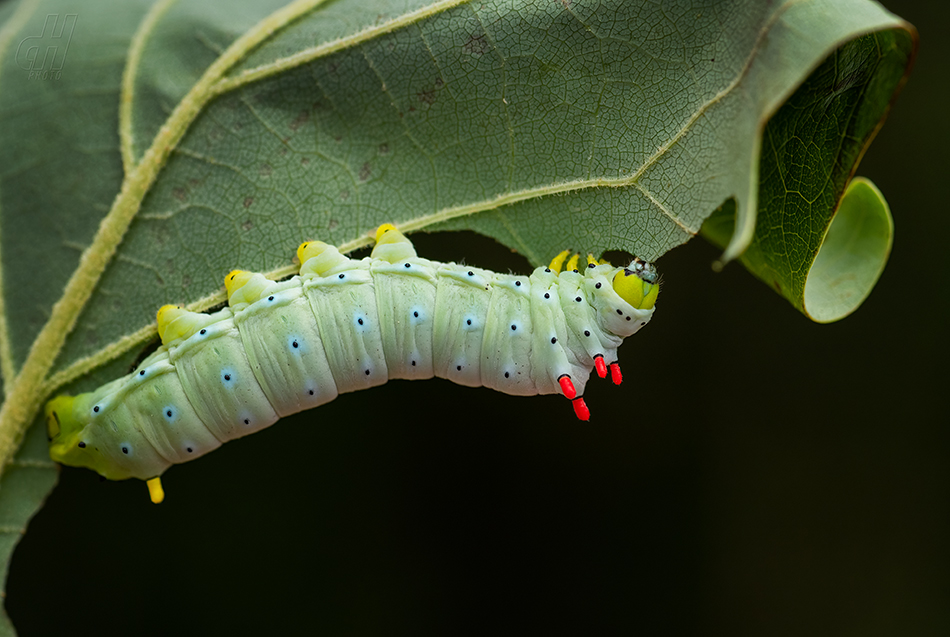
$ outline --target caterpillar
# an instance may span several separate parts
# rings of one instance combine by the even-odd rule
[[[299,274],[285,281],[271,281],[260,274],[235,269],[224,278],[229,306],[210,314],[191,312],[172,305],[162,306],[156,315],[161,345],[129,374],[84,394],[57,396],[45,408],[51,459],[66,465],[90,468],[109,480],[136,478],[146,480],[153,503],[165,498],[160,476],[170,466],[200,457],[229,440],[251,434],[288,415],[332,401],[340,393],[369,388],[394,379],[424,379],[436,376],[467,386],[485,386],[511,395],[560,394],[571,400],[577,418],[588,421],[590,413],[582,397],[591,369],[619,385],[622,378],[616,358],[619,345],[651,320],[659,288],[655,266],[636,258],[623,269],[589,255],[583,271],[577,271],[579,256],[564,251],[546,267],[536,268],[530,276],[511,275],[418,257],[410,240],[389,223],[378,227],[372,256],[353,260],[324,242],[308,241],[298,246]]]

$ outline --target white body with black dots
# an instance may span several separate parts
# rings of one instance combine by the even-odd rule
[[[349,259],[330,245],[307,241],[299,248],[300,275],[278,283],[257,274],[237,270],[226,277],[230,307],[205,315],[165,305],[158,314],[162,346],[128,375],[83,395],[58,397],[46,405],[52,458],[65,464],[92,468],[108,479],[138,478],[148,480],[154,501],[163,498],[158,477],[171,465],[199,457],[227,441],[256,432],[284,416],[325,404],[341,393],[369,388],[393,379],[425,379],[437,376],[465,386],[484,386],[513,395],[562,393],[573,401],[577,416],[585,420],[590,416],[582,397],[592,367],[603,377],[609,365],[615,382],[620,382],[616,348],[650,320],[658,288],[654,269],[640,260],[623,269],[589,259],[582,271],[560,268],[566,254],[528,276],[506,275],[471,267],[419,258],[409,240],[389,224],[380,227],[372,256],[359,260]]]

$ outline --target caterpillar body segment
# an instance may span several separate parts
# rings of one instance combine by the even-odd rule
[[[285,416],[329,402],[337,397],[338,392],[310,301],[301,286],[295,285],[280,290],[276,283],[267,295],[235,313],[235,323],[241,336],[245,354],[265,395],[279,417]]]
[[[281,417],[330,402],[340,393],[373,387],[393,378],[422,379],[438,376],[466,386],[484,386],[513,395],[561,394],[570,399],[578,419],[590,418],[583,394],[591,370],[620,384],[617,347],[651,319],[658,287],[654,267],[637,259],[626,268],[617,268],[588,256],[586,266],[566,251],[528,276],[500,274],[472,267],[418,258],[410,240],[388,223],[378,228],[373,255],[356,261],[320,241],[305,242],[298,250],[300,275],[278,283],[259,274],[235,269],[224,278],[230,306],[210,315],[163,305],[157,316],[162,345],[131,373],[87,394],[54,397],[46,406],[51,458],[64,464],[91,468],[109,479],[148,479],[153,502],[165,497],[158,477],[171,465],[197,458],[226,442],[270,426]]]

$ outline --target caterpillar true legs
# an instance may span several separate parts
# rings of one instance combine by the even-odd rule
[[[163,306],[156,317],[162,346],[127,375],[86,394],[53,398],[46,406],[51,458],[64,464],[90,468],[110,479],[138,478],[147,480],[153,502],[164,497],[159,477],[170,465],[194,459],[230,440],[267,427],[281,417],[324,404],[342,393],[376,386],[391,378],[422,379],[439,376],[463,385],[484,386],[514,395],[559,393],[570,399],[578,419],[590,418],[583,396],[590,369],[621,384],[616,348],[651,319],[659,288],[654,266],[638,259],[622,269],[588,256],[585,267],[566,251],[528,276],[499,274],[483,269],[419,259],[410,241],[389,223],[379,227],[372,256],[356,261],[321,241],[304,242],[297,250],[301,273],[287,281],[270,281],[260,274],[237,270],[225,276],[229,307],[209,315]]]

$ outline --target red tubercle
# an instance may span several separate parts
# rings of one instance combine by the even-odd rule
[[[583,421],[589,421],[590,417],[590,412],[583,398],[582,397],[578,397],[571,401],[577,418]]]
[[[606,378],[607,372],[607,368],[606,364],[602,355],[599,354],[594,357],[595,366],[597,373],[600,378]]]
[[[622,382],[622,374],[618,363],[612,363],[610,366],[612,380],[615,385],[620,385]]]
[[[573,400],[576,396],[576,390],[569,376],[565,374],[559,377],[558,381],[565,397]]]

